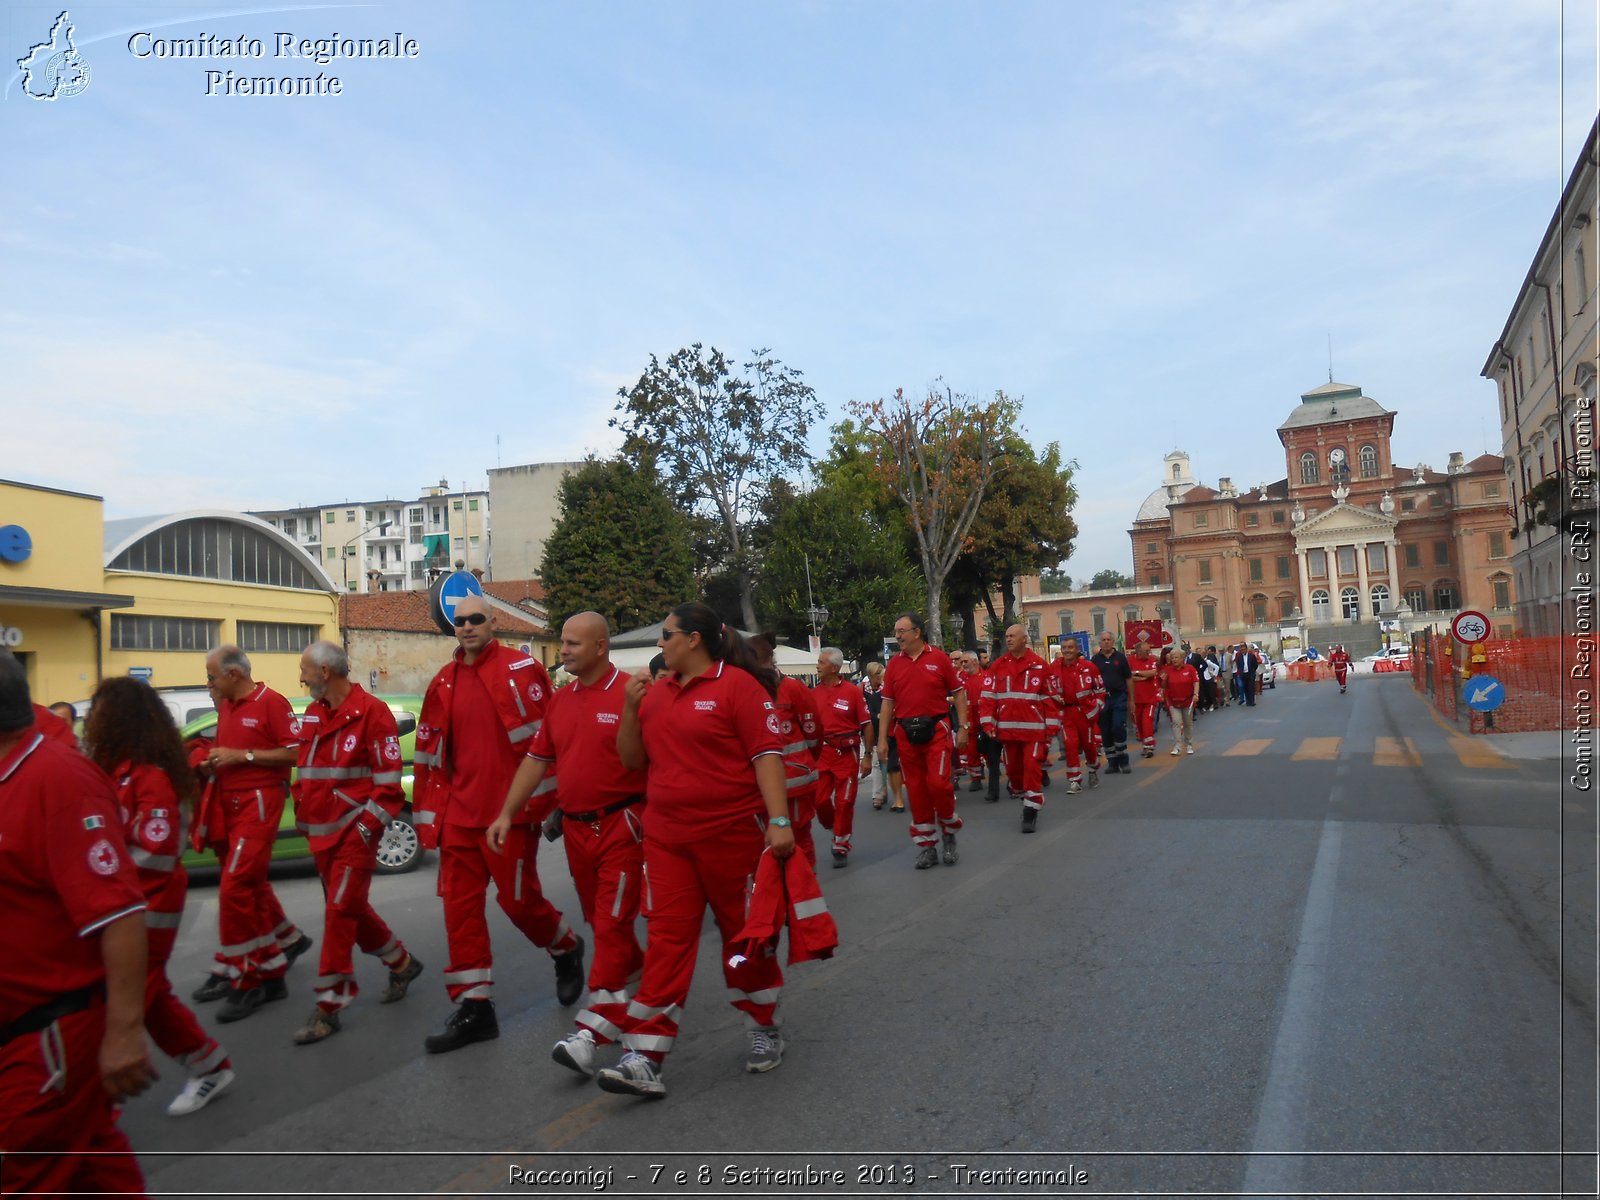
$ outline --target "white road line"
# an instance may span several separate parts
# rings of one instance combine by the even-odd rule
[[[1330,818],[1324,822],[1311,877],[1295,955],[1290,968],[1281,1015],[1251,1147],[1253,1151],[1241,1190],[1251,1196],[1290,1196],[1300,1190],[1301,1162],[1296,1156],[1277,1157],[1271,1153],[1303,1149],[1309,1106],[1314,1054],[1331,963],[1331,937],[1335,889],[1344,823]]]

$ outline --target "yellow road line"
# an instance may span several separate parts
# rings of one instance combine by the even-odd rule
[[[1376,738],[1376,748],[1373,760],[1374,766],[1420,766],[1422,761],[1412,739],[1408,737],[1403,739],[1381,736]]]
[[[1303,739],[1299,747],[1291,756],[1291,761],[1316,760],[1332,760],[1337,758],[1343,739],[1339,737],[1309,737]]]
[[[1244,739],[1224,751],[1221,756],[1254,756],[1262,754],[1272,743],[1272,739]]]
[[[1516,769],[1516,764],[1508,759],[1482,737],[1475,738],[1459,736],[1448,738],[1448,746],[1464,766],[1474,768],[1497,769]]]

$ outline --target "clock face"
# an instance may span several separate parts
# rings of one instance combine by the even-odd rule
[[[1330,463],[1336,466],[1342,465],[1346,457],[1345,451],[1341,448],[1334,448],[1330,454]]]

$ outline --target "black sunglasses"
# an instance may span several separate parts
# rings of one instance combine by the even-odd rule
[[[476,626],[481,625],[488,619],[485,613],[471,613],[453,618],[453,624],[457,629],[468,625]]]
[[[681,629],[670,629],[663,628],[660,635],[662,641],[668,641],[674,636],[691,634],[693,631]]]

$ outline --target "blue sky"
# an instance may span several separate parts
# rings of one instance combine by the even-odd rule
[[[1131,3],[999,0],[397,4],[280,8],[132,1],[69,8],[90,87],[50,103],[27,98],[12,70],[0,114],[12,170],[0,221],[2,476],[105,495],[109,517],[200,507],[260,508],[416,495],[425,484],[483,486],[488,467],[610,452],[615,394],[657,356],[698,340],[737,355],[762,346],[805,373],[836,421],[850,400],[919,392],[938,375],[962,392],[1021,396],[1028,434],[1080,461],[1076,576],[1129,567],[1126,528],[1174,446],[1189,451],[1197,478],[1251,484],[1284,476],[1275,429],[1306,391],[1334,374],[1396,411],[1395,460],[1442,466],[1451,450],[1499,450],[1494,394],[1480,375],[1597,107],[1594,0],[1172,0]],[[270,56],[275,34],[416,38],[418,58],[313,64]],[[207,61],[133,57],[126,39],[140,29],[159,37],[260,36],[269,57]],[[339,97],[206,97],[206,73],[339,75]],[[47,35],[60,6],[13,0],[0,14],[7,66]]]

